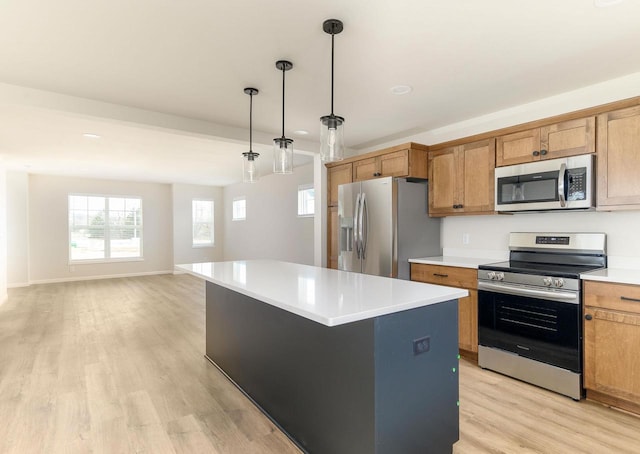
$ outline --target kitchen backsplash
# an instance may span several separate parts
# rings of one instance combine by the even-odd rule
[[[631,268],[640,268],[640,211],[619,211],[615,212],[553,212],[507,215],[443,217],[442,230],[442,242],[445,255],[494,258],[500,260],[508,257],[508,233],[517,231],[564,232],[603,232],[607,234],[607,251],[610,267]]]

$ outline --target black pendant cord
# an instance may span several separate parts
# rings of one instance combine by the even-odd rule
[[[284,65],[283,64],[282,75],[282,138],[284,141],[285,137],[285,74],[286,70]]]
[[[331,36],[332,41],[331,60],[331,116],[334,116],[334,39],[335,35],[332,31]]]
[[[252,103],[253,93],[250,93],[250,146],[249,153],[253,153],[252,148]]]

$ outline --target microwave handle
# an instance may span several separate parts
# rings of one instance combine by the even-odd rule
[[[557,187],[560,204],[561,207],[566,207],[566,198],[565,193],[566,189],[565,185],[567,169],[565,163],[561,163],[558,180],[558,187]]]

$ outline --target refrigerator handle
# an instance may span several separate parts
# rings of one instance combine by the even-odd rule
[[[366,259],[366,249],[368,237],[368,209],[366,199],[366,194],[362,192],[361,203],[360,216],[360,220],[359,224],[360,230],[361,250],[362,260]]]
[[[353,217],[353,223],[354,221],[353,230],[353,239],[355,246],[356,251],[357,259],[360,259],[360,249],[359,232],[359,228],[360,198],[362,194],[358,193],[356,198]]]

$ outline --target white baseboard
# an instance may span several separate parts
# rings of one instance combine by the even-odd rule
[[[27,282],[25,283],[11,283],[7,284],[7,288],[14,288],[27,287],[31,285],[31,284]]]
[[[62,278],[50,279],[38,280],[30,281],[30,285],[57,283],[79,281],[91,280],[110,279],[115,278],[134,277],[156,275],[168,274],[172,274],[173,271],[169,270],[163,271],[157,271],[134,273],[116,274],[108,275],[86,276],[76,277]]]

